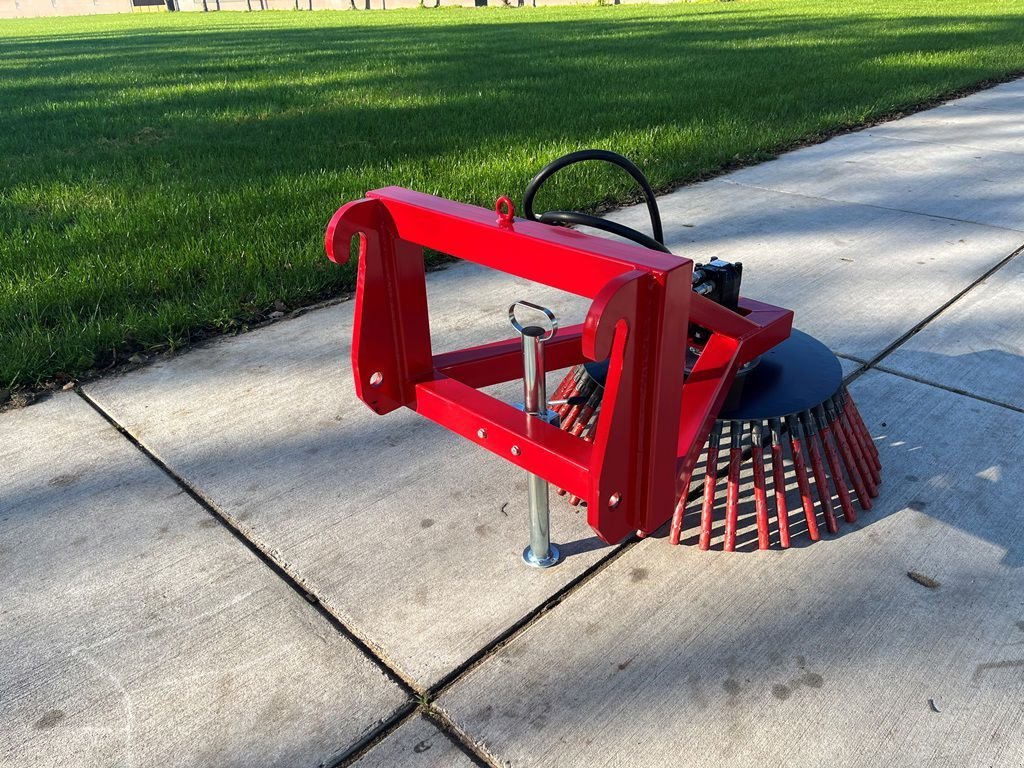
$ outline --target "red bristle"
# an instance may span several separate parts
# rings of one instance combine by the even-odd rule
[[[703,504],[700,523],[699,544],[699,549],[704,550],[709,549],[713,520],[713,513],[716,490],[718,465],[721,431],[721,426],[716,423],[710,434],[707,452],[707,461],[705,474]]]
[[[760,422],[752,422],[751,427],[751,457],[753,464],[753,471],[756,517],[759,549],[768,549],[770,545],[768,519],[764,462]]]
[[[821,407],[817,406],[811,417],[817,422],[818,432],[825,452],[825,456],[834,486],[839,499],[844,518],[847,522],[852,523],[856,521],[856,514],[852,505],[843,471],[836,448],[833,444],[832,433]]]
[[[820,535],[815,516],[813,499],[810,492],[809,481],[806,464],[804,459],[802,446],[803,438],[803,431],[798,419],[794,417],[788,417],[787,421],[790,429],[792,456],[806,523],[808,530],[808,534],[812,541],[819,541]]]
[[[780,546],[787,549],[790,545],[788,521],[788,508],[786,496],[786,489],[785,472],[781,439],[781,423],[776,419],[772,419],[770,423],[772,442],[771,452],[772,460],[773,481]]]
[[[739,486],[742,463],[741,436],[741,429],[738,422],[731,422],[730,427],[730,459],[728,479],[724,543],[724,551],[734,551],[736,542],[738,519],[738,508]]]

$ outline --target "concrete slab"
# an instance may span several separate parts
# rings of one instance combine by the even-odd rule
[[[334,628],[77,396],[67,393],[27,409],[0,415],[0,561],[0,763],[4,766],[269,766],[319,765],[339,757],[406,701],[405,694]]]
[[[356,632],[419,685],[430,687],[606,553],[579,513],[553,496],[552,536],[568,556],[560,567],[541,572],[520,563],[527,540],[525,476],[511,465],[406,410],[378,417],[354,396],[349,360],[353,305],[346,303],[198,350],[129,375],[87,386],[87,393],[224,512]],[[568,322],[582,317],[582,301],[465,264],[429,276],[429,295],[437,350],[512,336],[505,313],[511,301],[525,296],[548,305]],[[503,390],[508,401],[522,398],[514,385]]]
[[[716,258],[744,263],[743,294],[795,310],[795,324],[828,344],[836,352],[865,361],[873,358],[1024,243],[1024,233],[844,202],[817,199],[748,187],[718,180],[678,190],[660,199],[667,241],[676,253],[703,263]],[[650,231],[645,211],[635,207],[615,213],[612,218],[642,231]]]
[[[650,538],[627,552],[442,696],[438,704],[502,765],[660,766],[684,763],[739,766],[853,766],[876,765],[1018,766],[1024,763],[1024,668],[1020,651],[1024,638],[1024,517],[1018,502],[1024,471],[1016,457],[1024,415],[887,374],[871,372],[852,387],[882,453],[884,485],[874,511],[842,535],[802,548],[744,554],[697,551]]]
[[[449,738],[427,719],[421,716],[405,723],[353,764],[353,768],[394,768],[398,766],[414,768],[472,768],[475,764]]]
[[[1018,255],[1012,261],[954,304],[918,333],[881,361],[881,367],[1024,409],[1024,257]]]
[[[912,142],[861,132],[838,137],[827,142],[787,154],[776,160],[739,171],[722,178],[730,183],[838,201],[852,202],[1024,231],[1024,155],[937,143]]]
[[[1020,106],[1020,100],[1024,95],[1024,78],[1018,78],[1009,82],[994,86],[964,97],[953,99],[936,108],[924,111],[918,114],[953,108],[986,109],[1002,110],[1009,106]],[[915,115],[911,115],[894,122],[899,122]]]
[[[991,152],[1024,153],[1024,125],[1020,118],[1024,111],[1024,88],[998,99],[990,99],[976,104],[969,98],[868,129],[864,132],[872,136],[971,148]]]

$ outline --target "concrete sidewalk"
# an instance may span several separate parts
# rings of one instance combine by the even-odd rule
[[[578,509],[553,501],[553,537],[569,557],[549,572],[524,568],[525,478],[508,464],[405,411],[378,418],[354,398],[348,361],[352,303],[311,312],[0,416],[0,766],[259,766],[436,766],[897,765],[1018,766],[1024,764],[1024,543],[1024,292],[1024,131],[1023,79],[673,193],[660,200],[670,247],[700,262],[717,256],[744,262],[744,294],[796,310],[797,324],[836,351],[882,455],[884,483],[873,510],[832,538],[784,551],[702,552],[655,538],[611,548],[595,539]],[[584,301],[466,263],[428,276],[436,351],[508,336],[504,307],[519,297],[545,303],[567,322],[583,318]],[[645,211],[633,208],[613,217],[644,229]],[[912,570],[936,582],[929,588],[906,577]]]

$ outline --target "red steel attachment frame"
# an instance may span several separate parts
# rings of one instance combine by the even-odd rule
[[[325,239],[328,258],[341,265],[349,260],[352,237],[360,237],[352,358],[357,396],[380,415],[405,406],[588,502],[588,523],[605,542],[616,542],[633,532],[652,533],[670,518],[680,490],[680,477],[688,479],[739,366],[790,336],[792,311],[744,299],[737,314],[691,291],[693,261],[629,244],[516,218],[510,201],[502,197],[494,211],[390,186],[340,208],[329,223]],[[594,442],[586,442],[477,390],[523,376],[520,340],[516,338],[439,355],[432,355],[422,248],[429,248],[593,300],[583,324],[561,329],[545,349],[548,370],[611,358],[600,418]],[[712,332],[694,369],[684,382],[685,351],[691,322]]]

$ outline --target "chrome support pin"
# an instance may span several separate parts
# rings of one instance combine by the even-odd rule
[[[511,324],[521,334],[524,369],[524,411],[530,417],[549,422],[547,403],[544,358],[544,343],[554,337],[558,326],[556,317],[550,310],[527,301],[517,301],[509,307],[508,313]],[[550,540],[549,483],[537,475],[528,472],[529,545],[523,552],[523,561],[532,567],[547,568],[555,565],[562,559],[559,550]],[[515,310],[518,305],[543,313],[550,322],[550,330],[536,325],[522,326],[516,318]]]

